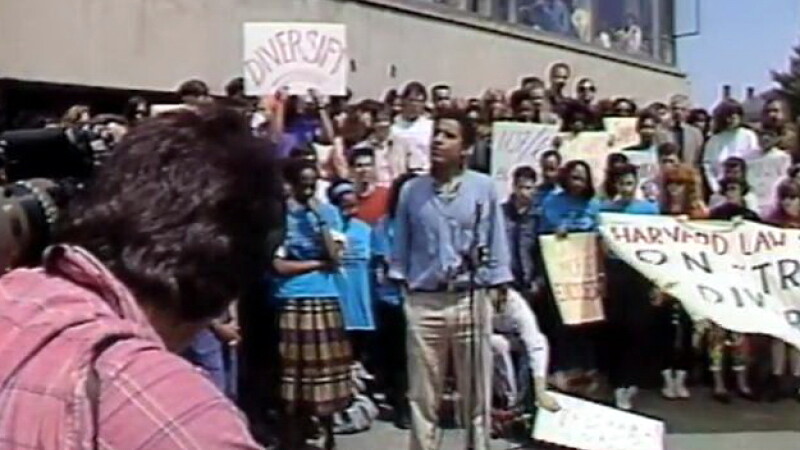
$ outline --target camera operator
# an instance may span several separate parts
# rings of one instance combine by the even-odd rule
[[[9,448],[173,448],[240,449],[257,447],[233,406],[210,382],[173,352],[181,351],[197,332],[206,327],[266,271],[269,255],[268,234],[281,226],[280,186],[273,161],[253,137],[241,116],[225,110],[203,108],[197,111],[182,110],[143,122],[129,132],[95,176],[88,189],[70,203],[61,232],[45,253],[41,268],[14,270],[0,279],[0,414],[0,441]]]

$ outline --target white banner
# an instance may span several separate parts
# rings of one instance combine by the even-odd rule
[[[305,95],[312,88],[324,95],[346,95],[348,63],[346,40],[346,28],[344,24],[271,22],[269,23],[244,23],[244,41],[243,64],[246,91],[248,95],[259,95],[272,94],[284,87],[288,87],[290,94]]]
[[[539,164],[539,158],[541,153],[553,148],[553,140],[558,134],[558,127],[554,125],[519,123],[513,122],[494,122],[492,133],[491,164],[491,173],[501,199],[505,199],[511,188],[511,175],[516,167],[527,165],[537,170],[537,175],[540,175]]]
[[[565,447],[584,450],[664,450],[665,427],[663,422],[595,403],[558,393],[552,393],[562,408],[559,412],[552,413],[540,408],[537,412],[533,437],[538,440]]]
[[[602,214],[600,230],[605,241],[612,251],[654,283],[659,289],[681,301],[688,313],[696,320],[708,319],[728,330],[746,333],[768,334],[800,348],[800,255],[798,249],[800,230],[787,230],[749,222],[682,221],[670,216],[647,216],[616,214]]]

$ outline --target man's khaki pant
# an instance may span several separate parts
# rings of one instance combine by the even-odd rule
[[[440,448],[442,435],[439,425],[438,410],[442,398],[450,351],[452,350],[457,387],[461,402],[459,406],[461,425],[465,427],[473,426],[473,449],[482,450],[489,448],[491,363],[492,355],[489,340],[491,332],[491,303],[485,291],[479,289],[474,295],[473,314],[470,314],[469,293],[433,293],[411,292],[406,301],[405,306],[408,323],[407,339],[409,382],[409,398],[411,410],[412,428],[410,450],[431,450]],[[471,351],[470,342],[474,332],[481,337]],[[473,364],[473,352],[476,361],[481,363]]]

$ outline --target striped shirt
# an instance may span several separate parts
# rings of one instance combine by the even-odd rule
[[[86,449],[90,448],[139,449],[248,449],[259,447],[249,435],[244,420],[231,403],[202,375],[188,363],[168,351],[127,288],[90,254],[81,248],[61,246],[50,249],[46,257],[45,268],[15,270],[0,279],[0,449]]]

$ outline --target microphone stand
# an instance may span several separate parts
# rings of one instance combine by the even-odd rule
[[[469,338],[470,368],[469,374],[470,378],[468,400],[464,406],[468,410],[469,423],[465,424],[467,428],[466,450],[475,450],[474,442],[476,433],[473,415],[480,387],[477,378],[483,372],[482,361],[482,347],[477,341],[481,339],[482,325],[476,322],[482,316],[475,311],[477,283],[477,272],[482,260],[479,231],[482,218],[482,204],[478,201],[475,206],[475,211],[472,240],[466,260],[468,272],[468,295],[469,315],[468,334]]]

